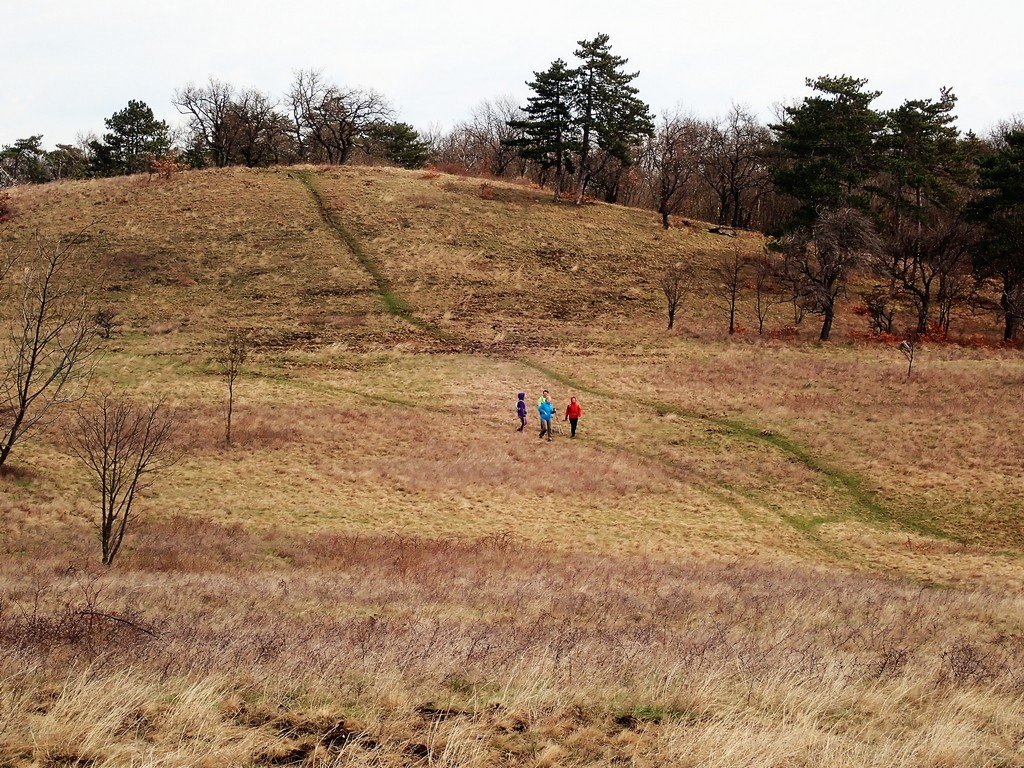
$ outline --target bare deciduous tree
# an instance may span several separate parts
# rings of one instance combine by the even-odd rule
[[[766,321],[772,308],[788,299],[780,289],[777,279],[777,272],[776,267],[769,255],[765,253],[753,260],[753,284],[755,295],[754,307],[758,322],[758,334],[763,335]]]
[[[907,378],[909,381],[911,374],[916,352],[916,335],[911,335],[899,344],[899,350],[908,361]]]
[[[231,163],[238,141],[237,123],[232,118],[235,107],[236,91],[233,85],[211,78],[205,86],[188,85],[175,91],[172,102],[179,112],[189,117],[190,129],[203,148],[208,151],[217,167],[224,167]]]
[[[688,289],[691,277],[690,271],[680,263],[673,263],[666,268],[661,278],[661,287],[667,301],[668,324],[666,329],[673,330],[678,306]]]
[[[235,382],[248,356],[249,343],[247,337],[240,332],[236,331],[229,336],[226,344],[223,363],[228,389],[228,398],[226,408],[226,444],[230,447],[232,436],[232,423]]]
[[[963,279],[969,275],[971,254],[977,241],[977,228],[966,220],[962,208],[956,211],[935,211],[912,220],[903,219],[894,226],[893,231],[886,239],[885,248],[878,251],[872,261],[876,272],[892,283],[901,294],[910,300],[917,312],[916,334],[928,333],[937,304],[940,316],[939,324],[947,329],[952,310],[972,294],[971,281]]]
[[[692,118],[677,114],[663,116],[653,138],[649,140],[643,165],[650,178],[653,200],[661,217],[663,229],[670,229],[669,217],[679,211],[685,201],[692,180],[696,177],[698,170],[695,147],[699,141],[697,124]]]
[[[303,158],[310,159],[318,151],[329,164],[345,164],[371,125],[392,120],[393,110],[385,98],[374,90],[337,86],[326,81],[322,73],[316,70],[302,70],[296,73],[287,99],[291,109],[295,135]]]
[[[291,140],[287,118],[277,111],[277,102],[265,93],[255,89],[245,89],[239,93],[231,105],[228,118],[229,128],[234,140],[234,156],[249,167],[262,166],[292,159]]]
[[[486,99],[472,110],[469,120],[457,128],[465,131],[469,150],[476,156],[467,167],[477,166],[485,169],[493,176],[502,177],[514,169],[519,176],[525,171],[525,163],[514,147],[515,140],[521,137],[523,129],[516,127],[516,121],[523,117],[520,107],[510,96],[502,96],[492,100]]]
[[[89,293],[83,286],[74,252],[75,238],[49,245],[36,237],[33,254],[25,259],[20,279],[6,281],[5,304],[13,310],[9,329],[0,349],[0,468],[4,465],[16,443],[48,417],[54,409],[79,397],[83,392],[77,385],[88,376],[87,361],[96,349],[96,327],[88,305]]]
[[[472,109],[469,118],[456,124],[450,131],[438,131],[429,136],[432,162],[447,168],[477,175],[498,177],[525,175],[529,163],[519,151],[518,143],[523,137],[522,121],[525,117],[517,103],[510,96],[502,96],[494,99],[485,99]]]
[[[735,227],[748,227],[754,218],[761,200],[771,189],[771,175],[766,156],[766,150],[771,141],[771,134],[767,127],[761,124],[750,110],[740,105],[733,105],[725,117],[705,123],[700,149],[700,172],[704,181],[713,192],[717,201],[716,219],[719,224]]]
[[[733,249],[720,255],[713,264],[711,269],[713,278],[720,295],[724,301],[729,321],[728,331],[729,335],[734,335],[736,326],[735,320],[739,293],[750,265],[750,258],[736,245]]]
[[[861,213],[851,208],[840,208],[821,212],[813,227],[799,229],[778,244],[779,249],[784,255],[783,270],[807,305],[809,311],[822,315],[823,321],[819,339],[824,342],[829,339],[835,315],[837,301],[845,289],[847,277],[854,268],[880,249],[879,240],[869,220]]]
[[[117,396],[106,394],[88,407],[81,408],[70,436],[70,448],[89,470],[98,487],[101,499],[101,515],[99,529],[103,565],[111,565],[120,548],[135,510],[135,503],[141,494],[151,486],[156,474],[172,465],[176,458],[167,451],[176,427],[175,414],[163,400],[147,405],[138,405],[123,395]]]

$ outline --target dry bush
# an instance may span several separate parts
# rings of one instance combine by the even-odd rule
[[[11,199],[10,193],[0,191],[0,224],[8,222],[14,217],[15,209]]]
[[[182,170],[182,166],[171,156],[166,157],[155,157],[150,159],[147,168],[150,180],[155,174],[160,180],[169,181],[174,175]]]
[[[97,309],[93,315],[93,321],[96,327],[98,335],[101,339],[108,340],[124,325],[123,321],[119,319],[119,311],[110,307]]]

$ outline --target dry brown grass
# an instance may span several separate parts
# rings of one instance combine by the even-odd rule
[[[1013,429],[1024,416],[1019,395],[1022,363],[1016,350],[925,345],[910,383],[894,350],[874,345],[724,338],[724,325],[708,303],[688,302],[679,334],[665,334],[657,278],[666,260],[705,260],[735,242],[690,226],[664,233],[648,213],[602,205],[554,206],[530,188],[443,175],[355,168],[306,170],[331,214],[362,249],[359,255],[325,221],[302,179],[285,170],[184,173],[158,185],[127,178],[16,190],[15,217],[0,230],[0,241],[18,246],[35,228],[52,237],[102,212],[82,250],[116,287],[103,297],[126,321],[125,331],[105,343],[95,385],[169,397],[182,413],[181,464],[156,486],[115,570],[92,571],[92,491],[65,447],[61,422],[18,448],[0,486],[0,765],[765,765],[1024,766],[1020,729],[1024,487]],[[224,381],[215,362],[228,327],[253,328],[257,344],[237,386],[236,446],[223,447]],[[586,409],[580,441],[538,442],[532,405],[546,386],[560,408],[576,393]],[[377,267],[411,315],[389,314],[366,264]],[[514,433],[514,393],[529,391],[531,429]]]
[[[25,538],[5,559],[0,637],[0,750],[14,766],[80,761],[87,764],[196,765],[240,764],[377,765],[427,764],[642,765],[869,765],[918,766],[1019,764],[1024,605],[1017,596],[935,589],[822,571],[760,565],[685,563],[578,555],[531,547],[510,536],[468,541],[321,534],[309,536],[214,526],[187,517],[145,527],[119,569],[101,574],[77,565],[89,555],[81,547],[57,556],[47,543]]]

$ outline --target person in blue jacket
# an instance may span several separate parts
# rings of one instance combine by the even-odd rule
[[[538,412],[541,425],[540,438],[547,436],[548,441],[552,441],[552,418],[556,410],[550,400],[544,397],[538,405]]]

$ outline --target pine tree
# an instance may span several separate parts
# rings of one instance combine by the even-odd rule
[[[623,71],[629,60],[612,54],[608,34],[600,34],[592,40],[580,40],[575,54],[582,62],[574,72],[573,106],[580,139],[575,198],[576,205],[581,203],[588,183],[595,170],[592,166],[595,148],[626,166],[632,163],[632,149],[641,138],[653,134],[653,121],[648,107],[638,96],[638,90],[631,84],[639,74]]]
[[[881,165],[888,182],[878,189],[900,220],[907,214],[915,219],[927,204],[940,204],[949,199],[955,185],[966,181],[970,173],[970,157],[955,125],[956,116],[952,112],[958,99],[949,88],[943,88],[938,100],[925,99],[907,100],[899,107],[883,114],[884,126],[878,142]]]
[[[986,226],[982,243],[975,256],[975,269],[980,278],[998,278],[1001,283],[1000,305],[1005,318],[1004,340],[1013,340],[1024,326],[1024,130],[1009,130],[1001,137],[996,152],[981,160],[979,172],[981,188],[990,193],[973,205],[972,214]]]
[[[516,147],[522,156],[539,164],[544,171],[554,171],[554,201],[558,201],[562,190],[564,174],[572,170],[572,159],[579,146],[571,105],[573,93],[574,73],[562,59],[557,59],[546,71],[534,73],[534,81],[527,83],[533,92],[522,111],[525,116],[523,120],[510,121],[509,126],[521,135],[506,145]]]
[[[938,100],[926,99],[907,100],[899,107],[884,113],[884,127],[878,141],[881,174],[870,190],[881,199],[880,213],[886,246],[878,263],[879,271],[898,293],[908,298],[917,310],[917,333],[927,333],[931,323],[933,306],[938,304],[940,323],[948,327],[950,309],[963,298],[962,281],[958,276],[969,272],[967,255],[974,243],[974,229],[963,218],[969,194],[967,187],[972,178],[976,143],[971,137],[961,140],[953,112],[957,99],[950,89],[943,88]]]
[[[423,167],[429,157],[429,147],[412,126],[403,122],[378,122],[371,125],[367,132],[370,153],[378,156],[403,168],[411,169]]]
[[[852,207],[866,211],[867,203],[864,186],[879,166],[876,143],[884,118],[870,106],[881,92],[865,90],[866,80],[843,75],[807,79],[806,84],[816,93],[795,106],[785,107],[782,122],[771,127],[776,131],[780,162],[774,173],[776,186],[783,192],[795,198],[798,204],[790,226],[811,226],[823,210]]]
[[[108,131],[104,134],[102,143],[94,141],[89,144],[95,156],[94,171],[99,175],[124,175],[145,171],[148,160],[167,153],[171,145],[168,123],[156,119],[151,108],[142,101],[130,100],[126,108],[115,113],[104,121]]]

